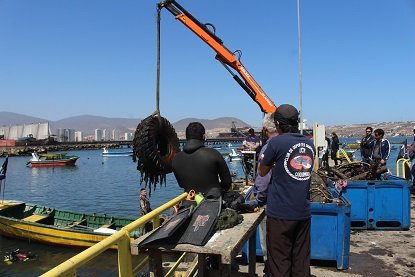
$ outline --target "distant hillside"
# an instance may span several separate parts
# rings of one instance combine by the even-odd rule
[[[54,121],[11,112],[2,111],[0,114],[0,126],[17,125],[48,122],[50,123],[52,133],[56,133],[57,128],[68,128],[84,132],[85,135],[92,135],[95,129],[116,129],[122,132],[134,132],[137,126],[143,119],[119,118],[111,118],[99,116],[87,115],[82,115],[63,119],[58,121]],[[374,128],[383,128],[387,137],[400,136],[412,136],[412,131],[415,127],[415,121],[407,121],[405,122],[389,122],[373,123],[326,126],[326,133],[330,136],[331,132],[335,131],[339,137],[363,137],[366,126],[371,126]],[[229,132],[233,121],[237,128],[248,127],[260,128],[260,126],[250,126],[243,121],[233,117],[223,117],[210,120],[209,119],[187,118],[172,123],[180,138],[184,138],[184,133],[185,129],[190,122],[197,121],[201,122],[209,132],[209,137],[215,137],[221,132]]]
[[[95,129],[116,129],[122,132],[134,132],[137,126],[141,121],[143,119],[119,118],[111,118],[99,116],[87,115],[82,115],[63,119],[55,121],[9,112],[2,111],[4,112],[0,112],[0,126],[29,124],[34,123],[49,122],[52,133],[55,133],[58,128],[66,128],[73,129],[77,131],[82,131],[86,135],[93,134]],[[188,118],[180,120],[175,123],[171,122],[178,133],[186,131],[184,130],[190,122],[197,121],[201,122],[207,130],[223,128],[227,131],[231,128],[233,121],[237,127],[245,127],[249,125],[241,120],[231,117],[223,117],[211,120],[192,118]]]
[[[204,125],[207,130],[222,128],[229,129],[229,131],[232,126],[232,122],[235,122],[236,127],[245,127],[249,126],[250,127],[248,124],[243,121],[233,117],[223,117],[211,120],[194,118],[189,118],[183,119],[174,123],[173,124],[173,125],[177,132],[184,131],[190,122],[192,122],[196,121],[200,122]]]
[[[24,115],[11,112],[7,112],[4,111],[0,112],[0,126],[17,125],[27,124],[36,123],[46,122],[49,120],[40,118]]]

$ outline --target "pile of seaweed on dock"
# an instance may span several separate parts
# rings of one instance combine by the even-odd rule
[[[317,172],[313,172],[312,174],[310,190],[310,201],[314,202],[329,203],[333,202],[335,198],[333,198],[328,187],[332,184],[344,180],[378,180],[382,174],[388,172],[386,165],[380,165],[377,161],[372,161],[370,164],[359,161],[354,161],[356,162],[347,163],[318,169]]]

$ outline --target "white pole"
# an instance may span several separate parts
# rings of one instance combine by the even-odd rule
[[[300,113],[300,133],[304,132],[303,131],[303,117],[302,98],[302,63],[301,44],[301,35],[300,8],[300,0],[297,0],[297,9],[298,29],[298,57],[299,77],[299,85],[300,105],[299,109]]]

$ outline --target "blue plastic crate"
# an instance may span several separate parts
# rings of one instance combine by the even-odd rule
[[[347,269],[349,265],[350,235],[350,218],[351,206],[347,199],[340,197],[339,203],[325,203],[311,202],[311,212],[312,216],[311,221],[311,259],[315,260],[336,261],[337,269]],[[256,247],[256,254],[259,258],[263,256],[260,244],[259,231],[259,227],[257,228]],[[242,258],[246,263],[248,260],[248,242],[243,246],[242,253]],[[338,197],[337,193],[333,188],[331,191],[333,197]]]
[[[336,261],[337,269],[347,269],[349,265],[350,237],[350,218],[351,206],[347,199],[340,197],[340,203],[325,203],[311,202],[311,209],[312,216],[311,221],[311,259],[315,260]],[[334,197],[338,197],[337,193],[333,189],[331,192]]]
[[[258,225],[256,232],[256,243],[255,248],[256,256],[259,257],[263,257],[263,252],[260,244],[261,242],[259,232],[260,234],[260,229]],[[242,249],[242,257],[243,261],[247,263],[249,259],[248,251],[249,241],[246,243],[245,243]],[[252,199],[253,195],[253,187],[252,187],[245,193],[244,197],[245,201],[248,201]]]
[[[343,191],[343,196],[348,199],[352,206],[351,211],[351,229],[375,229],[384,230],[388,229],[393,230],[408,230],[410,227],[410,193],[411,185],[410,181],[395,176],[391,176],[386,180],[349,180],[347,186]]]

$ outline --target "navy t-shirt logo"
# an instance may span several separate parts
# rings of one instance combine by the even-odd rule
[[[307,180],[311,177],[311,173],[313,165],[313,159],[314,153],[313,148],[309,145],[305,143],[297,143],[290,148],[287,153],[284,160],[284,168],[288,175],[297,180],[303,181]]]

